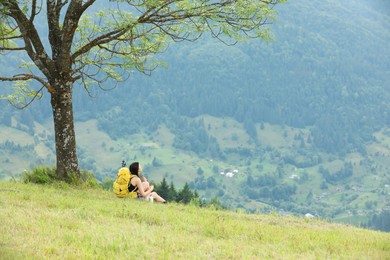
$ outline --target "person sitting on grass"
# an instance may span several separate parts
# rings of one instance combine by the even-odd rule
[[[139,162],[133,162],[129,167],[131,174],[136,175],[135,177],[131,178],[129,186],[129,191],[137,191],[138,195],[139,198],[150,199],[148,198],[152,197],[154,201],[159,202],[166,203],[166,200],[164,199],[155,192],[153,191],[154,187],[154,186],[149,184],[149,183],[145,177],[142,177],[142,181],[138,174],[142,172],[142,168]]]

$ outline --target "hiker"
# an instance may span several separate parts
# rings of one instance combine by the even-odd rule
[[[149,184],[149,183],[145,177],[142,177],[142,181],[140,178],[138,174],[142,172],[142,168],[139,162],[133,162],[129,167],[129,169],[132,175],[136,175],[135,177],[131,178],[128,190],[131,191],[137,191],[139,197],[145,198],[146,199],[150,198],[150,195],[152,197],[154,201],[159,202],[165,203],[167,201],[161,197],[155,192],[153,191],[154,187],[154,186]]]

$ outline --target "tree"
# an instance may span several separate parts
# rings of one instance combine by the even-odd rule
[[[216,209],[220,210],[225,208],[219,199],[215,196],[210,200],[211,201],[207,204],[210,206],[212,206],[212,204],[215,208]]]
[[[166,200],[171,201],[176,201],[177,197],[177,195],[178,195],[173,182],[172,181],[169,187],[168,195],[166,199]]]
[[[185,1],[181,0],[112,0],[108,1],[84,0],[48,0],[44,1],[28,0],[9,0],[0,2],[0,51],[5,55],[16,52],[23,52],[31,59],[32,63],[22,63],[17,75],[0,77],[0,81],[9,81],[15,83],[17,91],[8,97],[14,105],[23,108],[27,106],[33,101],[42,96],[45,90],[49,92],[53,115],[56,149],[56,162],[57,174],[61,177],[67,177],[70,172],[79,173],[79,165],[76,150],[76,142],[74,126],[72,94],[73,87],[83,86],[89,94],[93,85],[103,87],[103,83],[109,79],[117,81],[123,80],[134,69],[149,75],[159,64],[153,58],[154,54],[163,52],[172,41],[195,40],[207,32],[223,42],[230,44],[249,38],[269,39],[269,32],[267,26],[275,13],[273,6],[286,0],[224,0],[220,1],[206,0]],[[44,41],[47,32],[48,44]],[[44,25],[48,27],[41,30]]]
[[[169,186],[167,182],[166,181],[165,177],[164,177],[160,184],[161,185],[156,186],[155,191],[156,189],[156,191],[159,195],[167,200],[168,200],[169,194]]]
[[[177,202],[182,202],[180,203],[188,204],[194,197],[193,193],[192,192],[189,187],[188,183],[185,183],[184,187],[183,188],[178,194],[177,198],[176,199]]]

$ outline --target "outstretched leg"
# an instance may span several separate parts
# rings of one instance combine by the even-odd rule
[[[154,201],[158,202],[162,202],[163,203],[167,201],[164,199],[155,192],[152,192],[151,195],[153,197]]]

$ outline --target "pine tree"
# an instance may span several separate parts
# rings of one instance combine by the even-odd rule
[[[194,196],[192,192],[189,187],[188,183],[185,183],[184,187],[183,188],[179,193],[176,201],[179,202],[186,204],[188,204]]]
[[[156,191],[159,195],[167,200],[168,200],[169,196],[169,186],[167,182],[166,181],[165,177],[164,177],[160,184],[156,189]]]
[[[168,190],[168,195],[166,199],[169,201],[176,201],[177,197],[177,195],[178,195],[173,183],[172,181],[171,183]]]

